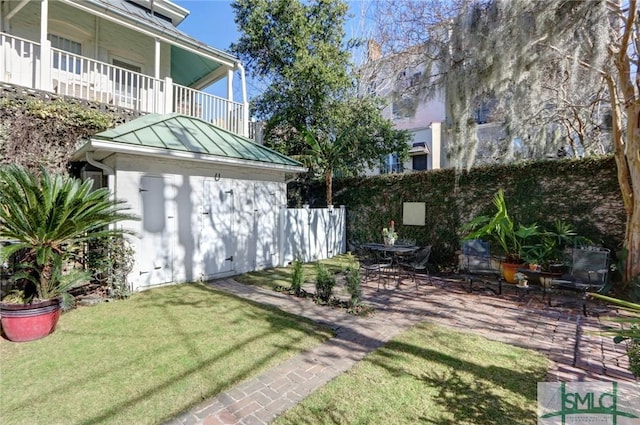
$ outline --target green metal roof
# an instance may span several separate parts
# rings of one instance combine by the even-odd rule
[[[92,137],[93,140],[101,140],[161,150],[186,152],[217,157],[230,158],[239,160],[252,161],[289,167],[303,167],[303,164],[277,152],[243,137],[196,118],[174,113],[165,115],[157,114],[150,114],[136,119],[112,129],[99,133]]]

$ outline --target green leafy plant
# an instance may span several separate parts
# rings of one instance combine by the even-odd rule
[[[124,237],[120,236],[109,236],[107,237],[97,238],[89,242],[89,247],[86,257],[85,267],[91,274],[92,279],[96,282],[107,286],[108,290],[109,296],[113,298],[126,298],[131,295],[131,289],[129,284],[127,278],[133,267],[134,261],[134,250]]]
[[[492,216],[478,216],[464,226],[462,231],[467,233],[464,240],[475,239],[487,239],[497,245],[505,256],[505,262],[510,263],[522,263],[523,248],[526,244],[527,240],[536,236],[539,234],[539,227],[535,224],[527,226],[517,225],[509,215],[504,197],[504,193],[501,188],[494,196],[493,203],[496,208],[496,213]]]
[[[543,270],[549,270],[551,265],[556,264],[564,264],[566,261],[566,249],[592,243],[588,238],[578,235],[571,225],[561,220],[556,220],[552,229],[541,229],[534,237],[534,243],[522,247],[522,257],[527,263],[540,265]]]
[[[357,307],[361,302],[362,293],[361,286],[360,265],[357,259],[350,253],[347,256],[347,266],[345,270],[345,288],[350,295],[350,307]]]
[[[292,263],[293,270],[292,271],[292,277],[291,288],[296,296],[300,296],[302,293],[302,285],[304,281],[304,271],[303,264],[302,260],[297,256]]]
[[[321,263],[317,263],[316,268],[316,294],[319,300],[325,303],[328,303],[332,295],[334,287],[336,283],[335,277],[330,273],[329,269],[325,265]]]
[[[115,222],[136,217],[124,212],[125,208],[121,202],[111,200],[109,191],[105,188],[91,191],[92,184],[89,180],[83,183],[71,177],[51,174],[42,168],[38,175],[18,166],[11,165],[0,168],[0,238],[12,241],[10,245],[5,245],[0,252],[0,261],[4,261],[19,250],[24,255],[20,271],[13,277],[30,282],[25,288],[25,300],[39,299],[44,300],[60,296],[68,296],[68,291],[87,280],[87,274],[75,270],[75,263],[81,250],[82,244],[95,237],[121,235],[124,231],[108,228]]]
[[[392,220],[389,227],[388,228],[386,227],[382,229],[383,238],[386,239],[394,239],[394,240],[398,238],[398,234],[395,230],[395,224],[393,220]]]
[[[620,306],[620,308],[628,313],[628,317],[619,318],[621,317],[610,318],[610,320],[621,324],[621,328],[613,330],[607,331],[606,334],[612,335],[615,343],[627,342],[627,353],[629,360],[630,370],[636,378],[640,378],[640,304],[596,293],[588,293],[588,296],[610,303]]]

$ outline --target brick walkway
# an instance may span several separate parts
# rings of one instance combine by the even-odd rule
[[[425,320],[442,325],[480,334],[488,338],[540,351],[552,361],[548,381],[614,380],[619,381],[634,381],[628,370],[627,358],[622,346],[614,344],[610,337],[602,337],[597,332],[603,325],[597,317],[582,317],[576,309],[555,307],[550,308],[535,296],[522,298],[510,293],[498,297],[486,292],[465,293],[458,281],[434,277],[431,285],[421,285],[418,289],[407,280],[398,288],[375,291],[377,285],[371,284],[364,286],[363,300],[376,309],[371,317],[354,317],[341,310],[318,306],[311,301],[236,283],[231,279],[213,282],[212,286],[250,300],[274,306],[291,313],[306,317],[329,326],[335,330],[336,336],[311,350],[300,354],[272,369],[200,405],[172,420],[166,425],[266,424],[311,393],[350,368],[367,354],[411,326]]]

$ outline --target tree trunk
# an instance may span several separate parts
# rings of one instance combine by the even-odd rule
[[[331,205],[333,204],[332,197],[332,172],[332,170],[325,171],[325,177],[326,193],[326,197],[327,205]]]
[[[632,189],[632,197],[630,201],[630,208],[627,209],[627,225],[625,239],[625,246],[628,250],[628,254],[623,275],[625,281],[628,282],[635,276],[640,276],[640,101],[635,99],[635,102],[630,104],[627,109],[627,153],[626,157],[627,161],[629,178]]]
[[[637,48],[634,30],[637,18],[637,0],[630,0],[626,6],[626,15],[620,28],[620,44],[613,52],[612,57],[615,71],[618,75],[608,74],[604,75],[609,90],[612,118],[612,133],[619,185],[627,218],[624,246],[627,250],[627,257],[622,273],[624,282],[629,282],[634,277],[640,275],[640,98],[632,79],[635,74],[631,72],[631,62],[629,49]],[[625,140],[622,133],[622,108],[626,114],[627,122]],[[622,2],[618,1],[617,8],[622,11]],[[636,83],[640,83],[640,79],[636,79]]]

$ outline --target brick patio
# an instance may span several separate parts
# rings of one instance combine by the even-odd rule
[[[548,377],[548,381],[571,381],[600,380],[633,382],[634,378],[628,371],[628,362],[623,346],[614,344],[611,338],[600,336],[597,332],[604,326],[600,318],[581,316],[578,309],[566,307],[550,307],[536,295],[523,297],[509,291],[498,297],[487,291],[468,293],[462,288],[459,280],[433,277],[430,285],[420,285],[418,289],[408,280],[403,280],[401,286],[377,291],[377,284],[372,282],[363,287],[363,301],[375,308],[375,313],[368,317],[355,317],[341,310],[316,305],[312,301],[237,283],[232,279],[213,282],[212,286],[250,300],[277,307],[287,312],[307,317],[334,329],[336,336],[311,350],[300,354],[272,369],[198,406],[167,423],[173,425],[266,424],[311,393],[350,368],[367,354],[414,324],[425,321],[479,334],[491,339],[536,350],[546,355],[552,362]]]

